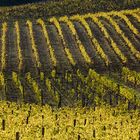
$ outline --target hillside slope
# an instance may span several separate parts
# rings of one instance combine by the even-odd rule
[[[0,119],[1,125],[0,138],[5,140],[9,139],[24,140],[30,139],[45,140],[49,139],[54,140],[67,139],[78,140],[109,139],[114,140],[119,139],[123,140],[140,139],[140,47],[140,8],[131,10],[111,11],[117,6],[116,10],[125,9],[128,7],[120,7],[120,5],[111,5],[121,0],[112,0],[109,2],[102,0],[95,1],[100,3],[91,4],[96,0],[64,0],[64,2],[48,3],[41,3],[36,5],[32,4],[22,6],[8,7],[0,8]],[[132,0],[126,2],[140,2]]]
[[[140,47],[139,49],[140,41],[140,19],[139,21],[140,13],[139,15],[140,9],[117,12],[100,13],[94,14],[91,13],[83,15],[75,15],[68,17],[66,16],[58,18],[54,17],[46,20],[45,18],[34,20],[27,20],[12,22],[3,22],[1,25],[1,48],[0,50],[1,54],[0,69],[6,71],[15,71],[19,72],[22,71],[26,72],[30,71],[36,71],[37,68],[44,71],[48,69],[52,69],[55,67],[59,70],[71,70],[73,67],[78,68],[94,68],[98,71],[118,70],[124,66],[126,66],[133,70],[140,71]]]
[[[48,19],[44,18],[23,20],[21,21],[15,21],[3,22],[1,25],[1,29],[0,36],[1,34],[0,63],[0,86],[1,94],[0,98],[4,100],[34,103],[48,104],[52,106],[75,106],[79,104],[86,106],[94,104],[99,99],[113,106],[117,105],[119,101],[128,103],[128,108],[132,108],[139,107],[140,103],[140,33],[139,35],[140,27],[140,9],[136,9],[134,10],[126,10],[118,12],[101,12],[94,14],[91,13],[83,15],[64,16],[59,18],[53,17]]]

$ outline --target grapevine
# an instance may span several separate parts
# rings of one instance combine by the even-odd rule
[[[62,17],[58,20],[66,23],[68,23],[66,24],[70,27],[69,28],[71,31],[76,40],[78,46],[80,50],[82,55],[83,55],[84,58],[87,63],[91,63],[91,60],[84,47],[82,43],[79,39],[78,35],[73,24],[68,18],[69,17],[64,16],[66,17]]]
[[[114,41],[111,36],[110,36],[108,32],[104,26],[98,18],[94,16],[91,16],[91,17],[93,21],[94,22],[95,22],[104,34],[105,37],[110,41],[111,45],[115,52],[119,57],[122,61],[124,63],[128,62],[127,61],[127,59],[118,47],[116,43],[115,41],[114,43]]]
[[[31,73],[29,71],[26,75],[26,81],[27,81],[29,85],[29,87],[30,85],[33,90],[36,96],[36,98],[40,103],[41,101],[41,90],[37,82],[31,77]]]
[[[22,97],[23,99],[24,89],[23,85],[22,85],[20,80],[16,72],[12,72],[12,79],[16,86],[20,91],[22,95]]]
[[[33,27],[32,22],[28,20],[26,23],[28,26],[31,40],[33,53],[34,54],[37,66],[38,67],[40,68],[41,66],[40,59],[39,61],[39,56],[36,44],[35,43],[33,32]]]
[[[93,44],[95,47],[97,51],[101,57],[105,62],[105,63],[108,67],[109,61],[108,56],[105,54],[103,50],[98,41],[93,34],[88,24],[85,19],[78,15],[71,17],[72,20],[78,20],[80,23],[81,21],[81,23],[85,28],[87,32],[93,43]]]
[[[140,57],[140,52],[136,50],[132,43],[133,42],[129,42],[131,41],[125,36],[123,32],[119,26],[116,22],[117,21],[115,21],[109,16],[104,14],[103,18],[104,16],[114,27],[118,34],[119,33],[120,34],[126,43],[130,50],[133,54],[134,56],[135,54],[135,56],[139,61]]]
[[[22,69],[23,61],[22,52],[20,44],[20,30],[18,21],[15,22],[15,27],[17,36],[16,41],[18,51],[19,65],[18,66],[20,71]]]
[[[2,70],[4,70],[6,66],[6,38],[7,28],[7,24],[5,21],[2,25],[2,50],[1,61],[2,67],[1,65]]]
[[[56,18],[54,17],[50,19],[50,22],[53,22],[56,27],[58,31],[59,35],[61,38],[65,52],[71,64],[74,65],[76,64],[75,60],[74,60],[72,55],[68,47],[67,46],[67,45],[64,38],[60,24]]]
[[[47,30],[44,22],[42,19],[38,19],[37,22],[42,28],[43,32],[47,42],[47,44],[49,48],[51,59],[54,67],[55,66],[56,66],[57,61],[55,55],[54,50],[51,45],[51,44]]]

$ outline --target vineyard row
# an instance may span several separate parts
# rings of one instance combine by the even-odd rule
[[[108,67],[112,65],[116,60],[112,61],[111,55],[113,55],[115,59],[119,61],[119,66],[128,66],[132,61],[136,62],[139,67],[140,57],[140,51],[137,46],[135,46],[134,40],[130,40],[125,33],[122,28],[117,22],[116,17],[122,20],[126,24],[125,26],[131,31],[132,35],[136,38],[140,38],[139,33],[139,29],[131,21],[129,17],[131,15],[139,24],[139,15],[135,12],[126,13],[121,12],[118,14],[114,12],[111,15],[110,13],[96,14],[76,15],[69,17],[66,16],[58,18],[58,19],[54,17],[49,20],[51,26],[55,27],[59,38],[62,44],[60,47],[58,44],[58,49],[54,48],[54,42],[52,42],[52,37],[49,30],[47,29],[47,25],[42,19],[38,19],[35,26],[30,20],[27,21],[25,26],[26,26],[28,31],[28,35],[30,42],[28,47],[31,47],[31,51],[25,53],[30,53],[33,62],[35,67],[39,69],[43,69],[42,56],[39,52],[41,48],[37,44],[37,38],[35,38],[35,30],[36,26],[39,26],[42,33],[45,39],[45,47],[48,47],[48,53],[46,50],[45,54],[49,53],[50,60],[53,68],[57,67],[61,63],[59,59],[57,50],[65,53],[65,58],[62,59],[67,59],[66,64],[62,65],[62,66],[70,64],[72,68],[73,67],[79,64],[74,55],[72,50],[68,44],[64,32],[62,24],[65,24],[69,29],[74,40],[75,48],[72,48],[80,52],[80,54],[84,61],[85,65],[94,66],[96,60],[93,59],[93,54],[89,52],[88,47],[99,57],[100,57],[105,66]],[[1,38],[1,71],[5,71],[8,66],[10,62],[9,57],[13,58],[12,57],[9,51],[7,55],[7,47],[12,47],[11,45],[7,46],[7,40],[10,40],[7,37],[8,32],[11,27],[5,21],[2,25]],[[18,70],[15,64],[15,71],[21,71],[25,66],[25,57],[24,52],[25,54],[24,46],[22,46],[22,42],[24,39],[23,37],[22,39],[21,28],[20,24],[17,20],[14,24],[14,28],[16,33],[16,37],[15,44],[17,52],[17,56]],[[114,39],[110,32],[106,27],[102,21],[102,19],[106,21],[114,28],[115,32],[119,35],[121,40],[124,42],[125,46],[119,46],[118,41]],[[110,52],[107,53],[107,47],[103,45],[100,41],[98,36],[94,33],[90,24],[91,22],[95,24],[103,35],[105,40],[108,42],[108,48]],[[91,43],[91,46],[86,46],[86,43],[81,40],[81,37],[83,34],[80,35],[77,29],[77,21],[82,26],[81,30],[85,31]],[[128,51],[129,59],[125,52],[124,52],[122,47],[127,47]],[[129,58],[132,59],[130,62]],[[140,44],[138,40],[136,41]]]

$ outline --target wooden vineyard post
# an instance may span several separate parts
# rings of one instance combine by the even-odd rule
[[[93,131],[93,138],[95,138],[96,137],[95,128]]]
[[[104,132],[106,129],[105,125],[103,128]]]
[[[45,133],[44,120],[44,115],[42,115],[42,136],[43,138]],[[41,111],[42,113],[42,108]]]
[[[118,105],[118,94],[115,94],[116,105]]]
[[[137,77],[134,77],[135,81],[134,82],[134,86],[136,89],[137,83]]]
[[[28,117],[27,115],[26,124],[28,124],[29,119],[29,115]]]
[[[82,107],[85,107],[85,101],[86,99],[84,93],[82,91]]]
[[[31,111],[31,107],[30,105],[30,110],[28,111],[28,115],[26,120],[26,124],[30,123],[29,122],[29,119]]]
[[[75,128],[76,125],[76,119],[74,119],[73,124]]]
[[[134,104],[134,110],[138,109],[137,108],[136,104],[135,106]]]
[[[120,93],[120,84],[117,84],[118,92],[118,96]]]
[[[44,137],[45,132],[45,128],[43,126],[42,128],[42,137]]]
[[[43,91],[41,89],[41,106],[43,106],[44,105],[43,100]]]
[[[94,105],[94,112],[96,109],[96,102]]]
[[[117,103],[118,101],[117,105],[119,105],[120,101],[120,84],[118,84],[118,88],[117,99]]]
[[[112,115],[114,116],[116,114],[115,110],[113,110]]]
[[[40,75],[41,69],[40,71],[40,67],[37,67],[37,74]]]
[[[67,133],[68,129],[66,126],[66,131]]]
[[[32,107],[30,104],[30,112],[32,108]]]
[[[19,132],[16,132],[16,140],[19,140],[20,137]]]
[[[87,121],[85,118],[84,123],[84,127],[86,125]]]
[[[56,113],[55,115],[56,121],[58,119],[58,115]]]
[[[2,120],[2,130],[5,130],[5,120]]]
[[[128,110],[130,110],[130,106],[131,106],[129,99],[128,101]]]
[[[80,140],[80,135],[78,135],[78,140]]]
[[[59,93],[59,99],[58,108],[61,108],[62,104],[62,100],[61,93]]]

